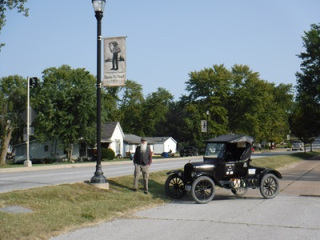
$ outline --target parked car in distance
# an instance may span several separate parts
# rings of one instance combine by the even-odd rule
[[[180,149],[180,157],[187,156],[198,156],[198,149],[195,147],[189,146],[185,146],[187,147],[182,147],[184,148]]]
[[[10,160],[14,158],[14,154],[11,152],[7,152],[6,157],[7,160]]]
[[[298,151],[298,150],[302,151],[304,147],[303,141],[302,143],[300,140],[296,140],[298,141],[294,141],[292,144],[292,151]]]

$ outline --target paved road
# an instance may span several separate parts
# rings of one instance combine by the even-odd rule
[[[24,167],[18,168],[12,168],[0,169],[0,193],[16,190],[60,184],[68,183],[83,182],[90,179],[94,176],[95,168],[95,163],[86,163],[88,164],[62,165],[50,165],[46,166],[25,168]],[[151,171],[158,171],[163,170],[178,169],[182,167],[189,161],[202,161],[202,156],[200,157],[192,157],[164,159],[165,158],[158,159],[154,159],[152,164]],[[106,178],[133,174],[133,166],[131,161],[124,162],[102,162],[102,169]]]
[[[51,240],[83,240],[87,239],[104,240],[119,240],[128,239],[132,240],[151,239],[159,240],[178,239],[195,239],[199,240],[206,239],[235,239],[284,240],[288,239],[293,240],[309,239],[314,240],[320,239],[320,225],[319,221],[320,211],[320,160],[309,160],[281,170],[284,178],[280,181],[281,191],[276,198],[269,200],[263,199],[258,190],[249,190],[245,197],[236,198],[228,191],[224,189],[218,189],[214,200],[208,204],[196,204],[188,195],[182,200],[154,208],[134,213],[126,218],[118,219],[101,224],[91,228],[87,228],[52,238]]]

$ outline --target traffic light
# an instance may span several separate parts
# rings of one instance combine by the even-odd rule
[[[36,77],[31,77],[29,80],[30,89],[31,88],[36,88],[38,85],[38,78]]]

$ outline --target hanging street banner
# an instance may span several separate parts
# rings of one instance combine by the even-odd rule
[[[201,132],[207,132],[207,120],[201,120]]]
[[[126,37],[114,37],[110,38],[104,38],[104,77],[102,81],[102,86],[124,86],[126,79]]]

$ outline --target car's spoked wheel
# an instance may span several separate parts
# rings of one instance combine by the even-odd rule
[[[201,176],[194,181],[192,185],[192,196],[194,200],[198,203],[207,203],[211,201],[214,197],[215,193],[215,185],[212,179],[208,177],[204,176]]]
[[[278,193],[279,191],[279,183],[277,177],[273,174],[268,174],[264,175],[261,181],[260,187],[260,191],[262,196],[267,199],[271,199],[275,197]]]
[[[185,186],[183,179],[176,174],[171,174],[167,179],[165,183],[165,191],[167,195],[173,198],[178,199],[182,198],[186,193]]]
[[[230,191],[235,195],[238,196],[242,196],[247,193],[248,189],[248,188],[241,187],[239,188],[234,188]]]

